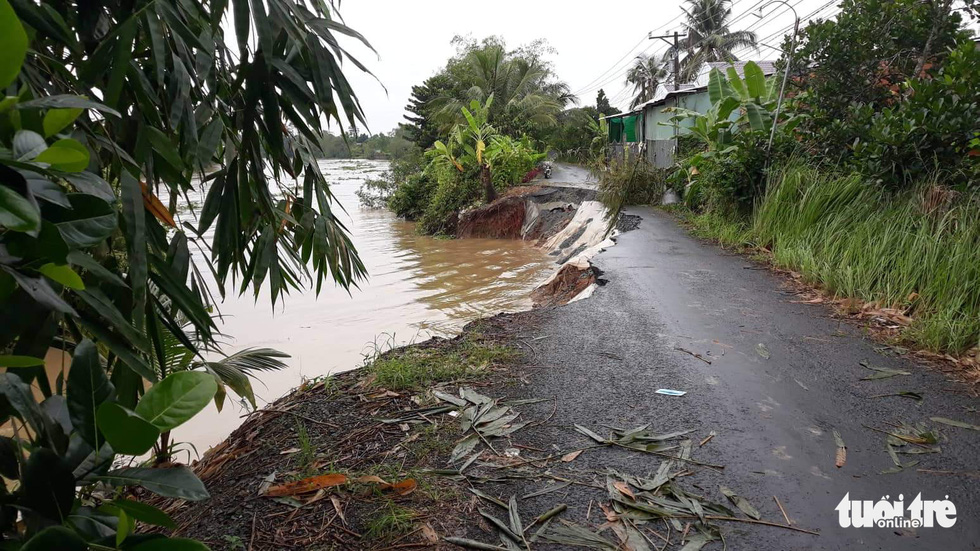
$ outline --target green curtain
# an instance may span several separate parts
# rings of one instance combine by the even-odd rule
[[[640,118],[637,114],[632,116],[623,117],[622,121],[624,134],[625,134],[625,141],[630,143],[637,142],[637,123]]]
[[[623,134],[623,118],[616,118],[608,119],[609,143],[617,143],[621,141]]]

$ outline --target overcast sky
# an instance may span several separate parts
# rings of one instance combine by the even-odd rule
[[[557,52],[552,58],[558,77],[567,82],[580,97],[583,105],[594,104],[597,89],[603,87],[615,106],[625,107],[630,99],[624,84],[624,70],[637,54],[660,52],[667,46],[662,41],[646,39],[647,33],[666,34],[679,29],[680,0],[645,1],[501,0],[485,3],[475,3],[446,0],[345,0],[340,3],[340,12],[347,24],[365,35],[378,52],[378,56],[362,48],[350,47],[387,88],[387,95],[379,83],[348,64],[346,72],[366,112],[371,132],[387,132],[401,122],[412,87],[438,71],[455,51],[450,42],[455,34],[470,35],[478,39],[491,35],[501,35],[512,48],[539,38],[545,38]],[[750,29],[771,46],[780,46],[782,33],[776,32],[793,25],[793,18],[786,6],[776,3],[766,8],[764,20],[754,16],[766,0],[734,0],[732,29]],[[826,16],[836,13],[837,0],[789,0],[802,18],[823,7],[819,14]],[[776,59],[780,52],[762,46],[758,52],[750,52],[742,59]]]

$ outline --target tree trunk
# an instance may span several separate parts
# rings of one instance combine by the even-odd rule
[[[492,182],[490,168],[486,165],[482,165],[480,172],[480,177],[485,189],[486,202],[489,204],[497,198],[497,194]]]

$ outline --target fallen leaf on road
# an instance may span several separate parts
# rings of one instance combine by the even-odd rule
[[[956,427],[968,429],[978,431],[980,431],[980,426],[971,424],[964,422],[946,418],[942,417],[931,417],[932,421]]]
[[[270,487],[264,495],[271,497],[290,496],[313,492],[322,488],[342,485],[347,482],[347,478],[344,474],[332,473],[331,474],[321,475],[311,477],[298,481]]]
[[[758,343],[756,347],[756,351],[758,355],[765,359],[770,359],[770,352],[766,345],[762,343]]]
[[[839,468],[843,467],[846,462],[846,446],[842,438],[837,430],[833,430],[833,434],[837,448],[836,453],[835,466]]]
[[[561,461],[567,463],[575,460],[584,450],[578,450],[569,453],[561,457]]]
[[[619,481],[614,481],[613,485],[618,491],[634,500],[635,496],[632,491],[626,483]]]
[[[875,374],[859,379],[864,381],[871,380],[877,380],[889,378],[897,376],[904,376],[911,375],[911,372],[894,369],[874,366],[869,364],[865,359],[864,361],[859,362],[861,366],[866,368],[875,372]]]
[[[719,486],[719,490],[737,507],[748,516],[756,520],[761,519],[761,513],[745,499],[738,495],[732,490],[725,486]]]
[[[341,520],[344,525],[347,524],[339,498],[337,496],[331,495],[330,498],[332,504],[338,516]]]
[[[414,492],[417,488],[417,482],[411,478],[406,479],[382,488],[384,490],[390,489],[400,496],[405,496]]]
[[[913,399],[920,402],[923,398],[922,394],[918,392],[908,391],[902,391],[896,393],[884,394],[872,396],[872,398],[895,397],[903,397]]]

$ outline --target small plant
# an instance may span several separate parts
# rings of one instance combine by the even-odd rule
[[[304,478],[313,474],[314,467],[316,459],[316,450],[311,441],[306,425],[301,421],[297,421],[296,427],[297,439],[297,444],[300,451],[296,453],[295,460],[298,468],[301,473],[300,477]]]
[[[376,384],[393,390],[425,387],[436,382],[453,381],[470,378],[485,371],[493,365],[503,363],[513,358],[517,353],[513,348],[496,344],[479,342],[475,337],[468,337],[457,346],[442,348],[410,348],[391,352],[375,359],[368,369],[376,376]]]
[[[390,501],[386,501],[385,503],[366,524],[365,538],[369,540],[390,540],[408,533],[415,525],[414,521],[418,515],[415,511],[398,505]]]
[[[235,551],[239,550],[243,551],[246,549],[246,545],[240,537],[235,535],[226,535],[222,537],[227,545],[226,549],[229,551]]]

